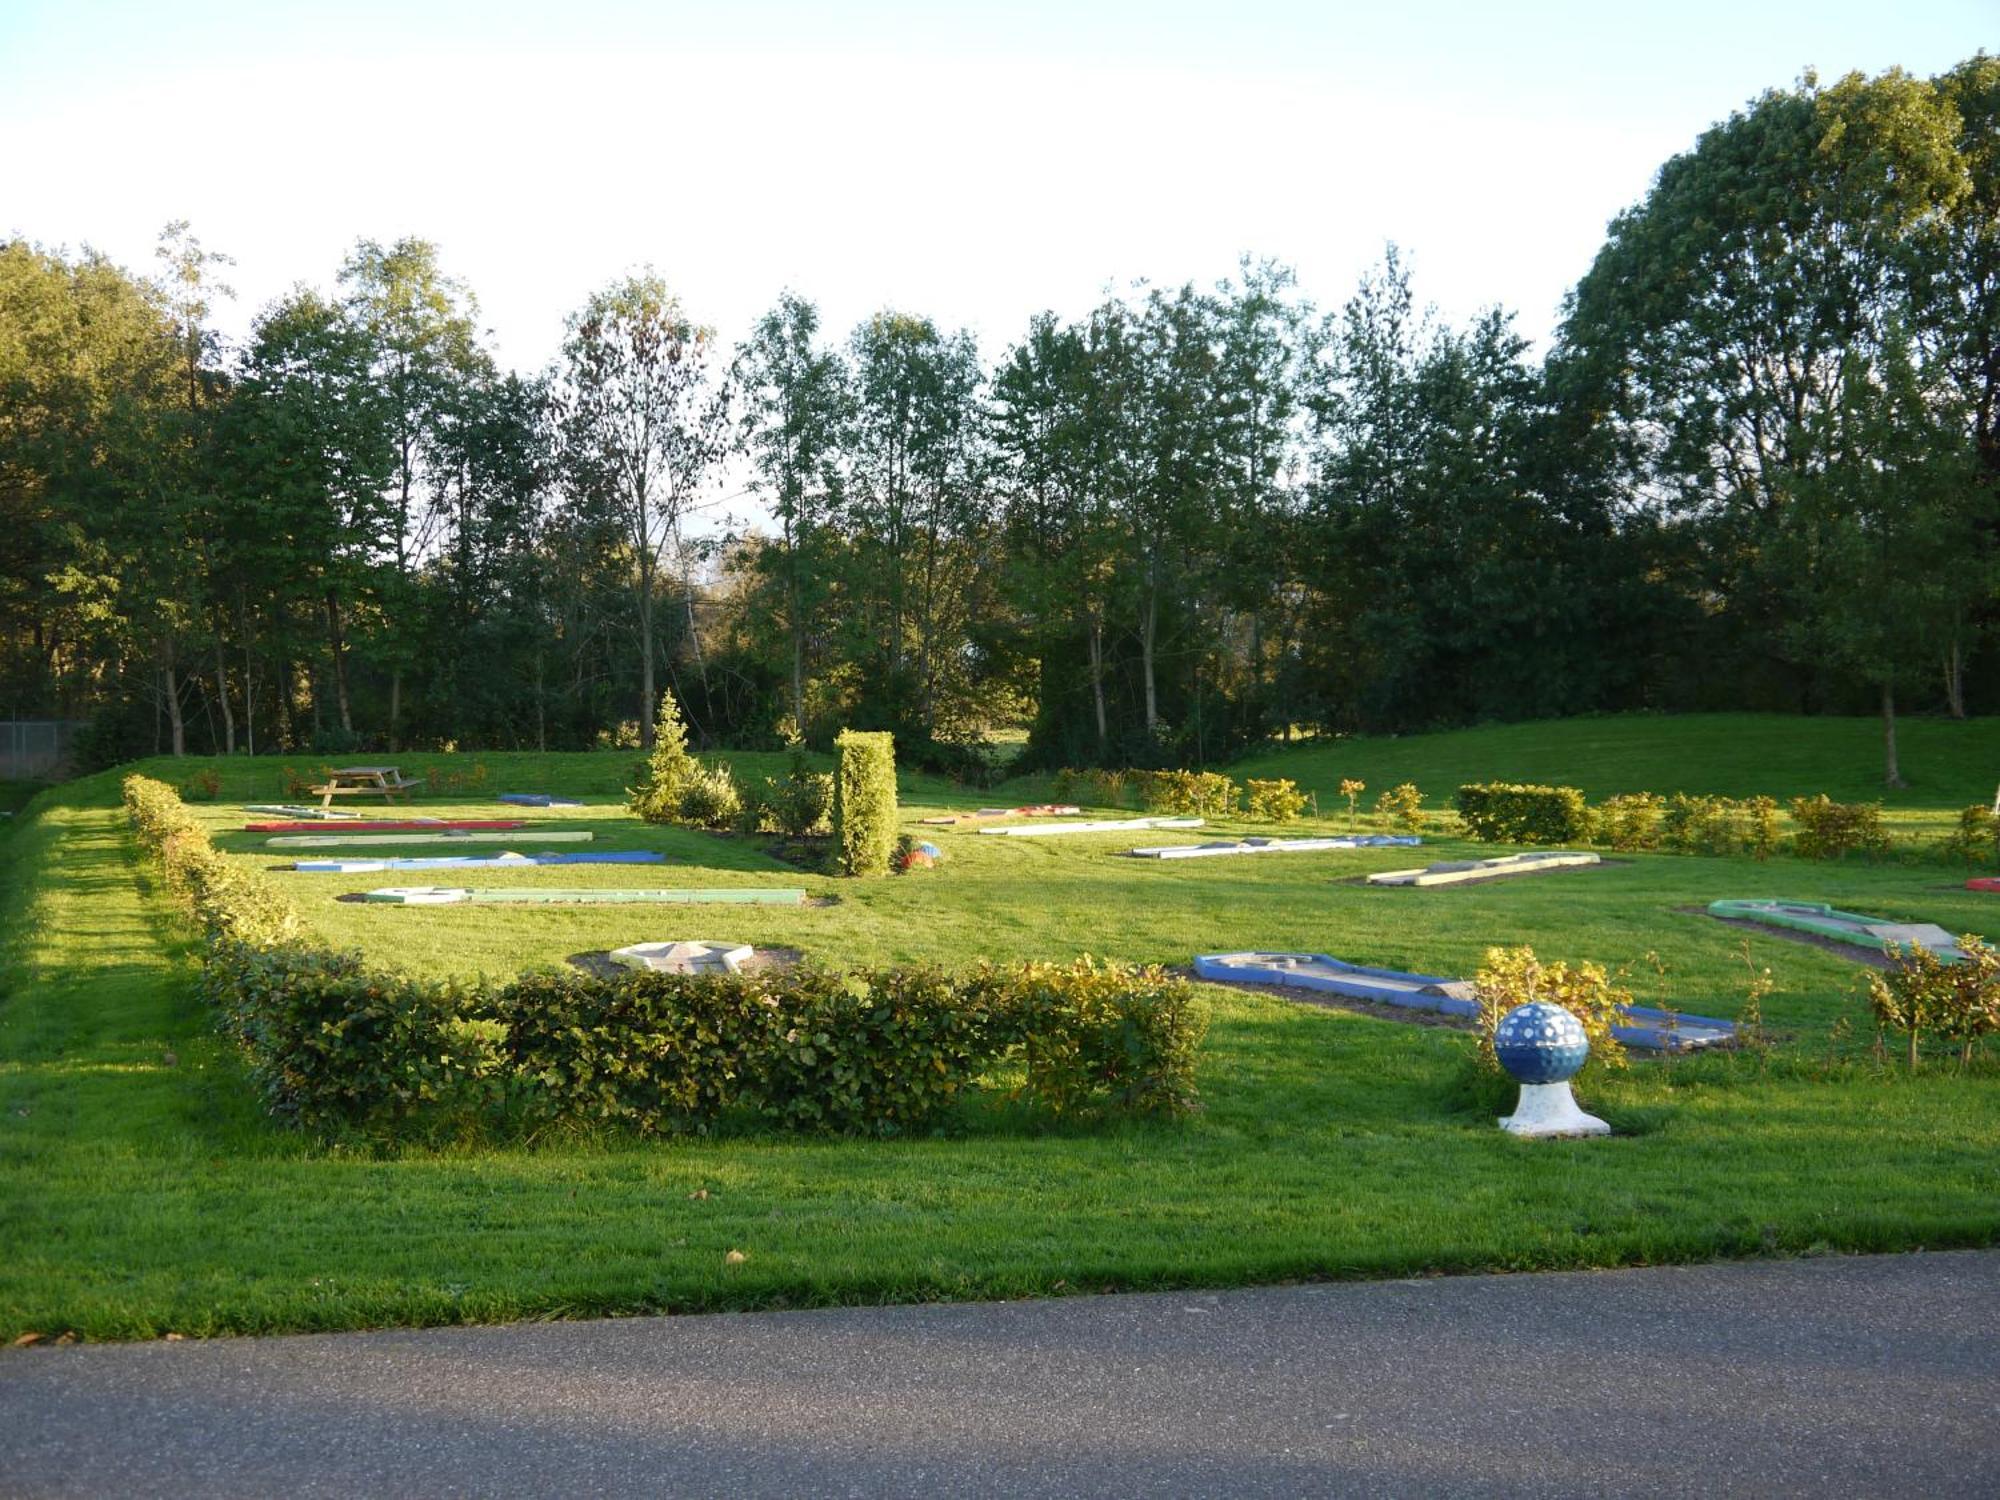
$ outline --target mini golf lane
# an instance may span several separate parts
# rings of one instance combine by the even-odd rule
[[[1379,872],[1366,877],[1371,885],[1428,887],[1467,884],[1534,874],[1557,869],[1595,866],[1601,864],[1600,856],[1594,853],[1546,850],[1480,860],[1439,862],[1423,868]]]
[[[479,830],[416,833],[284,835],[267,839],[266,846],[274,848],[299,848],[353,846],[376,847],[415,844],[468,844],[577,843],[593,841],[594,833],[590,831],[559,830],[544,832]]]
[[[1331,993],[1407,1009],[1471,1019],[1479,1014],[1475,990],[1469,981],[1355,965],[1321,954],[1257,951],[1196,956],[1193,966],[1197,977],[1216,982],[1271,985]],[[1725,1020],[1637,1006],[1623,1008],[1624,1023],[1612,1026],[1613,1035],[1627,1046],[1642,1050],[1685,1052],[1725,1044],[1735,1038],[1735,1024]]]
[[[1709,915],[1723,919],[1750,922],[1786,931],[1809,934],[1877,952],[1887,952],[1893,947],[1922,946],[1947,963],[1964,958],[1955,936],[1933,923],[1897,923],[1884,918],[1838,910],[1825,903],[1768,899],[1743,900],[1717,900],[1707,907]]]
[[[297,873],[373,873],[404,870],[475,868],[516,869],[589,864],[654,864],[666,862],[665,854],[652,851],[609,851],[601,852],[553,852],[524,855],[511,852],[490,856],[446,856],[405,858],[302,860],[291,867]]]
[[[345,832],[488,830],[518,829],[525,825],[521,820],[460,820],[418,817],[403,819],[360,819],[339,821],[338,827]],[[329,824],[322,820],[245,823],[243,832],[277,833],[326,832]]]
[[[1275,853],[1297,853],[1420,845],[1422,841],[1418,836],[1365,835],[1284,839],[1254,838],[1232,841],[1216,841],[1200,844],[1140,847],[1128,851],[1131,857],[1161,860]]]
[[[802,905],[807,893],[802,889],[744,887],[705,889],[622,889],[474,888],[410,887],[378,889],[361,894],[363,902],[400,905],[500,904],[738,904]]]

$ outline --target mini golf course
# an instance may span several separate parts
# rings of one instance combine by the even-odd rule
[[[1137,818],[1029,825],[1000,828],[994,827],[977,829],[978,834],[1011,837],[1048,836],[1071,834],[1134,831],[1152,829],[1178,829],[1202,827],[1205,820],[1199,817],[1142,817]]]

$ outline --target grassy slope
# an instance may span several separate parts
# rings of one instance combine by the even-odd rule
[[[1490,1128],[1494,1102],[1463,1084],[1462,1039],[1437,1031],[1219,993],[1202,1075],[1208,1111],[1187,1126],[1064,1135],[973,1107],[946,1138],[884,1144],[766,1139],[657,1145],[576,1143],[366,1159],[309,1148],[259,1120],[232,1058],[207,1034],[169,914],[141,886],[120,829],[111,777],[45,795],[0,849],[0,1228],[0,1332],[75,1327],[92,1336],[347,1326],[622,1310],[1033,1292],[1503,1266],[1584,1265],[1790,1250],[1991,1242],[2000,1226],[2000,1115],[1993,1076],[1877,1077],[1865,1061],[1823,1082],[1803,1067],[1849,1000],[1853,965],[1774,938],[1750,943],[1779,983],[1766,1012],[1799,1037],[1766,1077],[1749,1059],[1719,1059],[1595,1083],[1585,1099],[1626,1133],[1608,1143],[1525,1145]],[[1487,942],[1529,940],[1550,954],[1631,964],[1646,995],[1731,1014],[1741,990],[1740,932],[1672,909],[1725,894],[1793,893],[2000,934],[2000,906],[1964,894],[1938,866],[1822,867],[1653,857],[1597,872],[1459,892],[1374,891],[1334,879],[1397,862],[1390,852],[1152,866],[1115,857],[1131,839],[1003,840],[946,830],[947,867],[929,875],[859,885],[806,879],[747,845],[633,825],[608,804],[631,757],[487,758],[500,785],[591,796],[601,846],[654,844],[675,854],[672,882],[805,884],[843,896],[829,909],[703,913],[700,930],[657,931],[660,915],[599,910],[376,910],[333,902],[332,894],[389,879],[290,876],[327,934],[427,972],[507,969],[652,935],[734,936],[798,945],[825,962],[1105,954],[1178,962],[1206,946],[1307,945],[1362,959],[1463,971]],[[1544,759],[1454,771],[1457,737],[1306,747],[1283,763],[1306,784],[1354,764],[1370,782],[1499,774],[1592,782],[1608,720],[1532,727]],[[1658,767],[1693,761],[1760,722],[1640,720]],[[1715,790],[1812,790],[1837,751]],[[1982,755],[1970,747],[1948,788],[1913,812],[1971,801]],[[276,796],[272,771],[238,764],[227,769],[230,800]],[[646,884],[657,870],[564,870],[561,883]],[[905,794],[943,802],[942,788],[913,782]]]

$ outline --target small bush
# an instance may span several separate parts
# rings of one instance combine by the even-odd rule
[[[218,772],[211,768],[206,768],[195,773],[179,787],[179,793],[184,800],[215,801],[221,794],[221,778]]]
[[[802,749],[794,746],[789,771],[784,778],[766,778],[760,801],[767,820],[776,831],[796,839],[825,833],[829,829],[833,798],[833,777],[813,770]]]
[[[1251,818],[1267,822],[1284,823],[1298,821],[1308,803],[1306,797],[1291,779],[1249,779],[1244,784],[1247,812]]]
[[[2000,858],[2000,824],[1989,807],[1983,804],[1975,804],[1961,809],[1957,827],[1943,842],[1942,851],[1947,860],[1969,864],[1986,864]]]
[[[1366,790],[1366,783],[1362,779],[1344,778],[1339,782],[1339,792],[1347,800],[1350,821],[1356,816],[1358,799]]]
[[[1180,770],[1134,771],[1132,778],[1139,788],[1142,806],[1149,811],[1179,816],[1225,816],[1235,811],[1242,792],[1233,779],[1223,773]]]
[[[1689,854],[1719,856],[1740,853],[1747,843],[1739,824],[1736,804],[1726,798],[1676,793],[1666,801],[1660,829],[1660,845],[1672,851]]]
[[[1872,857],[1888,852],[1890,841],[1881,819],[1881,804],[1837,803],[1822,794],[1812,798],[1794,798],[1788,806],[1799,831],[1795,837],[1795,849],[1802,858],[1837,859],[1856,849]]]
[[[1032,964],[1005,971],[987,970],[971,989],[1008,1017],[1009,1030],[1020,1040],[1025,1062],[1025,1095],[1063,1116],[1111,1112],[1150,1115],[1180,1115],[1196,1109],[1195,1060],[1208,1015],[1192,986],[1156,968],[1101,964],[1085,958],[1068,965]]]
[[[1966,957],[1957,962],[1946,962],[1921,945],[1893,948],[1887,970],[1870,976],[1870,1005],[1880,1026],[1907,1035],[1907,1065],[1913,1072],[1919,1065],[1921,1036],[1927,1031],[1959,1046],[1961,1064],[1970,1062],[1975,1048],[1985,1037],[2000,1032],[2000,952],[1970,934],[1958,942]]]
[[[842,868],[850,876],[880,875],[888,872],[896,838],[897,804],[893,737],[885,732],[866,733],[848,730],[836,738],[837,765],[834,780],[833,819]]]
[[[1601,803],[1596,812],[1594,833],[1597,842],[1619,851],[1637,851],[1657,848],[1660,843],[1660,817],[1664,799],[1653,793],[1642,792],[1612,796]]]
[[[683,781],[677,813],[677,821],[686,826],[716,831],[728,829],[734,824],[742,810],[742,796],[728,766],[705,767],[697,766],[694,774]]]
[[[1622,1007],[1631,1004],[1631,993],[1612,984],[1602,965],[1586,962],[1573,967],[1563,962],[1542,964],[1529,946],[1513,948],[1489,948],[1475,980],[1479,1056],[1487,1070],[1501,1072],[1494,1048],[1494,1034],[1501,1020],[1516,1007],[1539,1000],[1568,1009],[1581,1023],[1590,1041],[1590,1063],[1618,1069],[1627,1065],[1627,1052],[1611,1031]]]
[[[1424,825],[1423,799],[1421,791],[1414,783],[1404,782],[1381,794],[1377,800],[1375,810],[1378,817],[1411,833],[1420,832]]]
[[[1460,785],[1455,800],[1458,814],[1470,836],[1481,841],[1517,844],[1560,844],[1588,840],[1591,824],[1583,792],[1573,787],[1488,783]]]

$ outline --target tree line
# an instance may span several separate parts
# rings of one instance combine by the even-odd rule
[[[750,744],[888,728],[914,760],[969,766],[990,729],[1024,723],[1042,764],[1206,763],[1294,730],[1389,730],[1625,708],[1879,709],[1890,781],[1899,706],[1968,714],[2000,696],[1992,648],[2000,538],[2000,61],[1981,54],[1934,80],[1894,72],[1768,92],[1663,166],[1645,199],[1615,220],[1540,361],[1500,308],[1455,327],[1425,310],[1394,247],[1337,309],[1315,308],[1282,264],[1248,258],[1220,284],[1130,288],[1076,319],[1040,314],[989,363],[970,333],[891,309],[839,338],[790,291],[732,347],[648,271],[618,279],[577,308],[547,369],[502,370],[480,329],[477,300],[425,240],[356,243],[329,290],[300,286],[262,310],[234,349],[213,328],[230,261],[170,224],[153,275],[17,240],[0,248],[0,712],[88,717],[93,760],[150,752],[581,746],[649,737],[660,691],[671,685],[700,739]],[[692,523],[742,486],[767,519],[731,535]]]

